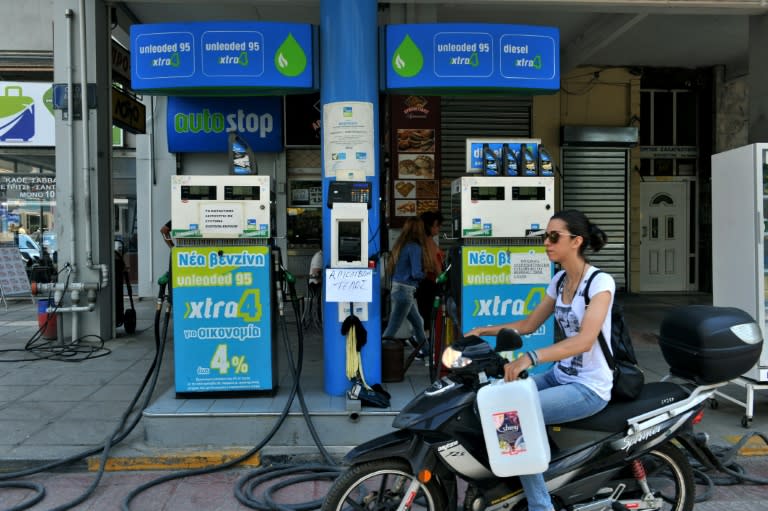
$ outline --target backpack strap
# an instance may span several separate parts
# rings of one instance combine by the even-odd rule
[[[613,355],[608,347],[601,328],[598,337],[602,350],[610,369],[613,370],[616,364]],[[590,285],[595,276],[603,272],[598,269],[593,272],[587,280],[584,290],[584,297],[585,305],[588,306],[590,301],[589,294]]]
[[[556,295],[560,295],[562,290],[562,286],[566,275],[566,273],[564,270],[558,279],[556,285]]]

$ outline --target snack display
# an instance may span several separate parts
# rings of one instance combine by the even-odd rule
[[[415,182],[416,186],[415,194],[417,199],[430,198],[439,198],[439,180],[420,180]]]
[[[417,209],[417,205],[416,201],[412,200],[395,200],[395,208],[397,216],[416,216]]]
[[[396,181],[394,186],[397,193],[399,197],[406,198],[413,198],[413,193],[416,188],[416,184],[412,181]]]
[[[418,200],[416,207],[416,214],[420,215],[425,212],[430,211],[437,211],[439,208],[437,200]]]
[[[435,139],[435,130],[431,129],[397,129],[398,142],[397,145],[398,151],[409,152],[417,152],[421,153],[434,151]]]
[[[434,179],[435,164],[433,156],[424,154],[418,155],[400,154],[398,168],[399,173],[398,178],[419,179]]]

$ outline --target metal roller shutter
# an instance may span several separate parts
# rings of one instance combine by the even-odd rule
[[[450,204],[450,183],[455,179],[465,174],[466,156],[465,140],[469,138],[488,137],[522,137],[527,138],[531,136],[531,119],[532,101],[530,97],[500,97],[442,96],[441,102],[441,212],[446,220],[451,219]],[[443,226],[447,230],[450,223],[446,221]]]
[[[577,209],[585,213],[590,220],[606,232],[608,239],[606,246],[596,253],[588,255],[594,265],[611,274],[615,280],[617,289],[626,289],[627,276],[628,236],[628,218],[626,188],[628,176],[628,151],[622,148],[584,147],[564,147],[562,151],[562,209]]]

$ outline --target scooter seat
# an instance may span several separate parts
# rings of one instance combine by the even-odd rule
[[[600,412],[590,417],[561,425],[565,428],[608,432],[613,433],[623,431],[627,426],[627,419],[673,403],[686,399],[689,394],[682,386],[670,382],[657,382],[644,385],[640,395],[633,401],[625,402],[619,401],[611,402]]]

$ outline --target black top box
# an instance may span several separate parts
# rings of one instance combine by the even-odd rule
[[[664,358],[669,365],[671,374],[694,381],[699,384],[710,384],[732,380],[744,374],[757,363],[760,357],[763,341],[761,330],[750,315],[738,308],[691,305],[672,310],[663,320],[660,329],[659,342]]]

